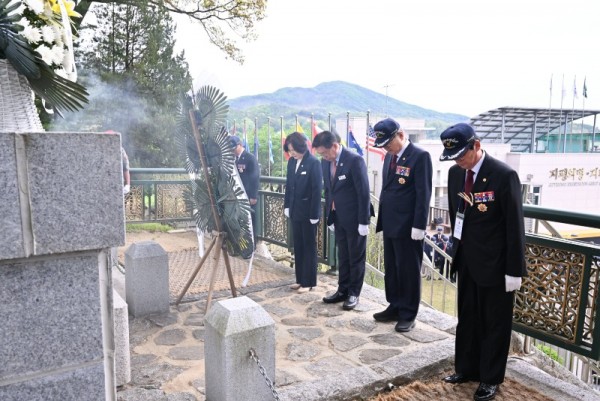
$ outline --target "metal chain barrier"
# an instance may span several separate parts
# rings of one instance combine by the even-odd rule
[[[267,376],[265,368],[262,366],[257,354],[253,348],[251,348],[249,352],[249,355],[251,359],[255,361],[258,367],[260,373],[264,378],[267,385],[270,389],[272,393],[274,398],[276,401],[280,401],[280,399],[276,391],[272,380]]]

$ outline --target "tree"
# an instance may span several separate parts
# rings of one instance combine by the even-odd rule
[[[96,16],[97,25],[80,28],[81,36],[86,39],[79,48],[83,70],[81,79],[90,90],[90,105],[82,111],[65,119],[71,126],[63,126],[59,128],[99,131],[111,129],[123,133],[123,144],[134,167],[178,167],[182,165],[181,157],[174,138],[174,128],[181,97],[192,88],[191,79],[183,52],[174,55],[174,24],[168,11],[163,7],[151,5],[138,6],[116,5],[98,5],[93,11]],[[88,29],[94,33],[90,40],[86,34]]]
[[[267,0],[197,0],[193,1],[187,0],[119,0],[115,1],[105,0],[81,0],[74,9],[84,17],[92,4],[97,3],[124,5],[135,7],[141,7],[148,5],[163,8],[170,12],[186,15],[192,20],[201,24],[210,42],[219,48],[230,58],[242,64],[244,59],[236,41],[231,37],[238,37],[243,40],[253,40],[257,37],[254,32],[255,24],[265,17],[266,6]]]

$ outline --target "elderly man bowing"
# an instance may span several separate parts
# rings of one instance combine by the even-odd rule
[[[512,328],[514,293],[521,285],[522,277],[527,275],[525,259],[525,235],[520,181],[517,172],[510,167],[485,152],[473,128],[466,123],[458,123],[446,129],[440,136],[445,149],[439,160],[456,162],[448,172],[448,203],[453,236],[453,247],[449,253],[453,256],[452,272],[458,272],[458,324],[456,329],[455,362],[456,373],[444,378],[445,382],[455,384],[473,381],[481,382],[474,395],[474,401],[486,401],[494,398],[500,385],[504,379]]]
[[[411,143],[407,135],[395,120],[388,118],[377,123],[374,127],[376,138],[375,147],[384,148],[387,152],[384,162],[382,176],[382,185],[376,231],[383,231],[386,299],[390,303],[387,309],[373,315],[374,319],[381,322],[396,321],[395,330],[399,332],[407,332],[413,329],[420,302],[421,286],[420,270],[423,257],[423,245],[429,210],[429,205],[432,189],[432,163],[429,153]]]

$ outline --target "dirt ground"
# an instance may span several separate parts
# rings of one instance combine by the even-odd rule
[[[126,244],[118,249],[120,257],[124,253],[129,246],[134,243],[144,241],[154,241],[161,245],[161,246],[167,253],[180,251],[190,249],[198,249],[198,239],[194,230],[175,230],[170,232],[146,232],[148,231],[126,233]]]

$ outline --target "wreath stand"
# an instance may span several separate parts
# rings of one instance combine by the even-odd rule
[[[216,244],[216,253],[214,256],[215,263],[211,274],[208,295],[206,303],[205,314],[207,313],[211,303],[218,264],[221,256],[223,257],[227,271],[231,290],[233,297],[237,297],[237,294],[233,278],[229,257],[227,253],[226,244],[227,233],[222,230],[222,224],[220,215],[218,214],[211,182],[209,178],[208,171],[203,142],[201,140],[193,110],[189,111],[192,128],[197,146],[204,175],[206,179],[207,188],[211,202],[211,209],[217,230],[216,234],[209,245],[207,250],[201,259],[178,298],[175,304],[178,305],[194,280]]]

